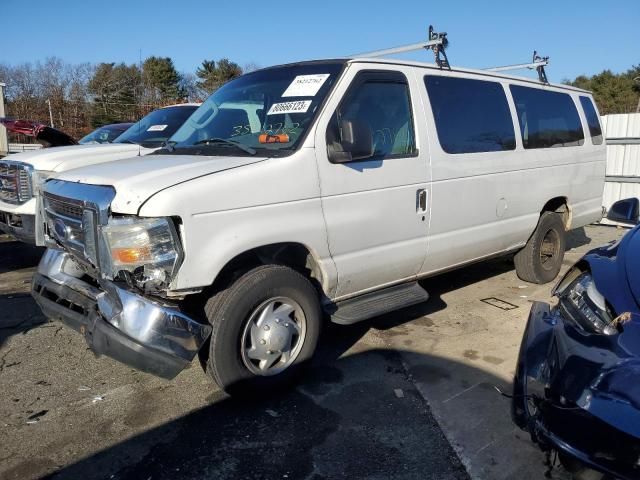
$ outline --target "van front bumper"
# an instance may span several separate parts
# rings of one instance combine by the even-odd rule
[[[91,350],[98,356],[105,355],[134,368],[167,379],[173,378],[189,364],[210,335],[212,327],[200,323],[183,314],[175,306],[165,305],[110,282],[100,282],[99,288],[83,280],[81,270],[69,254],[58,250],[48,249],[43,256],[32,282],[32,295],[46,317],[52,320],[58,320],[82,334]]]

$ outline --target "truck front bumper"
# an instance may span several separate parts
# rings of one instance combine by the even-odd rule
[[[113,283],[104,281],[97,286],[83,280],[83,272],[68,254],[58,250],[47,249],[33,278],[32,295],[48,319],[61,321],[84,336],[91,350],[97,355],[105,355],[134,368],[167,379],[173,378],[189,364],[210,335],[212,327],[200,323],[183,314],[174,306],[159,303]]]
[[[23,242],[32,244],[36,244],[36,219],[35,215],[29,215],[13,214],[0,211],[0,232],[8,234],[12,236],[16,239]]]
[[[39,200],[39,196],[35,196],[25,203],[18,205],[7,203],[0,200],[0,232],[8,234],[20,241],[40,246],[44,246],[44,232],[43,225],[39,222],[41,218],[38,211]]]

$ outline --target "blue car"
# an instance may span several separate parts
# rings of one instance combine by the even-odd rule
[[[519,427],[529,432],[533,441],[544,451],[557,453],[562,464],[577,478],[597,478],[597,471],[605,478],[640,479],[640,224],[627,233],[618,243],[591,250],[566,273],[552,292],[559,299],[556,306],[538,302],[533,304],[522,341],[514,382],[511,417]],[[613,204],[606,218],[627,224],[638,225],[639,199],[627,199]]]

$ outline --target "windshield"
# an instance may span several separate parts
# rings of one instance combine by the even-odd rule
[[[124,124],[121,126],[112,126],[102,127],[97,129],[80,139],[78,143],[81,144],[104,143],[111,143],[128,128],[132,124]]]
[[[155,148],[160,146],[175,133],[178,129],[185,121],[199,107],[194,105],[183,105],[163,108],[153,111],[140,120],[115,139],[113,143],[135,143],[150,148]]]
[[[197,111],[171,138],[169,152],[180,152],[183,148],[190,149],[190,153],[199,153],[209,155],[227,155],[229,149],[235,149],[234,154],[255,154],[258,149],[262,155],[286,150],[291,151],[297,148],[324,99],[337,78],[343,64],[336,62],[319,62],[275,67],[246,74],[226,84],[211,95]]]

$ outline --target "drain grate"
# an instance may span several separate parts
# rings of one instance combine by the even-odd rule
[[[488,297],[490,298],[481,299],[480,301],[487,304],[506,311],[515,309],[519,308],[518,306],[506,301],[499,299],[495,297]]]

